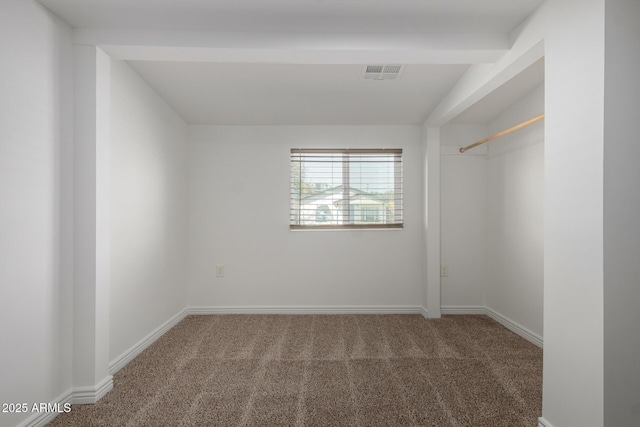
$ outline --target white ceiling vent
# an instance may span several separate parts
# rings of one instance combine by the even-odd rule
[[[363,67],[362,78],[368,80],[394,80],[398,79],[401,75],[404,69],[404,65],[396,64],[386,64],[384,65],[367,65]]]

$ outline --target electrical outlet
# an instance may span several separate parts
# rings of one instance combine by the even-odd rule
[[[216,277],[221,278],[225,276],[225,269],[224,265],[216,265],[215,270]]]
[[[441,269],[440,274],[441,277],[448,277],[449,275],[449,269],[448,265],[441,265]]]

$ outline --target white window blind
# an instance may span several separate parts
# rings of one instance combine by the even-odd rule
[[[403,228],[403,196],[402,149],[291,149],[291,164],[290,229],[381,228]]]

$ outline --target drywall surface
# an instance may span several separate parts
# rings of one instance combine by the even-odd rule
[[[203,307],[281,307],[294,309],[304,307],[419,307],[421,303],[423,174],[422,165],[421,128],[417,126],[219,126],[191,126],[189,130],[190,156],[190,234],[189,305]],[[290,148],[333,148],[402,148],[404,160],[404,230],[298,231],[289,231]],[[216,265],[224,266],[225,276],[216,278]]]
[[[605,92],[604,199],[604,333],[604,400],[605,426],[640,426],[640,373],[639,367],[640,347],[640,335],[637,330],[640,323],[640,261],[640,192],[637,187],[640,182],[640,146],[638,142],[638,121],[640,117],[640,87],[637,83],[638,70],[640,66],[640,3],[633,0],[609,0],[606,4]]]
[[[545,2],[536,24],[545,26],[545,173],[544,206],[544,340],[543,417],[552,425],[590,425],[596,427],[604,425],[603,412],[603,214],[604,22],[604,0],[564,0]],[[572,20],[562,20],[563,16],[571,16]]]
[[[604,51],[604,2],[600,0],[546,1],[544,9],[545,22],[548,27],[545,42],[545,173],[544,206],[544,344],[543,417],[553,425],[590,425],[596,427],[604,425],[603,413],[603,171]],[[572,20],[562,20],[562,16],[572,16]]]
[[[124,61],[112,61],[111,98],[112,148],[111,187],[112,209],[110,320],[110,360],[116,358],[186,307],[187,207],[187,125]]]
[[[604,250],[603,229],[604,192],[603,183],[604,123],[604,74],[605,0],[548,0],[512,33],[512,49],[494,64],[472,66],[441,103],[427,121],[432,125],[444,123],[483,95],[545,55],[545,70],[544,221],[544,350],[543,413],[542,422],[555,426],[576,425],[602,426],[604,422],[603,362],[603,309],[604,305],[603,254]]]
[[[441,163],[440,159],[441,133],[440,128],[432,128],[423,126],[422,134],[423,140],[423,156],[424,180],[425,184],[423,195],[424,200],[423,211],[423,271],[422,307],[426,309],[428,318],[441,318],[441,296],[440,267],[441,253],[440,245],[441,235],[441,215],[440,208],[441,186]]]
[[[486,296],[486,306],[539,335],[543,336],[543,312],[544,236],[543,217],[544,195],[544,122],[539,122],[488,143],[487,172],[487,246],[486,251],[488,272]],[[544,112],[544,86],[541,85],[520,101],[508,108],[488,125],[489,134],[494,134],[538,115]]]
[[[70,190],[72,163],[72,128],[70,100],[72,96],[72,53],[70,28],[33,1],[0,2],[0,50],[4,59],[0,68],[0,198],[0,346],[0,403],[28,403],[51,402],[71,388],[72,303],[72,255],[71,230],[72,194]],[[27,413],[0,413],[0,426],[13,426],[32,415],[30,405]]]
[[[487,136],[486,125],[445,125],[442,130],[441,165],[441,264],[447,268],[447,277],[441,277],[441,302],[443,307],[451,309],[455,308],[484,307],[487,282],[487,235],[486,231],[487,203],[487,168],[486,147],[482,147],[459,154],[459,147],[468,145]]]

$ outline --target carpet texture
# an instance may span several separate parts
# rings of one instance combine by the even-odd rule
[[[57,417],[49,426],[439,426],[509,426],[536,426],[542,404],[542,350],[485,316],[445,316],[441,319],[427,320],[418,315],[216,315],[212,316],[189,316],[169,331],[114,376],[114,389],[95,405],[74,405],[71,412]]]

